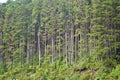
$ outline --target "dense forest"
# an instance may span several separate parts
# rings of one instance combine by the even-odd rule
[[[9,0],[5,3],[0,3],[0,80],[120,80],[120,0]]]

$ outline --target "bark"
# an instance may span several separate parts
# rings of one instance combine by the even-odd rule
[[[22,45],[21,44],[22,43],[22,40],[20,39],[20,42],[19,42],[19,48],[20,48],[20,64],[21,64],[21,66],[23,65]],[[21,37],[20,37],[21,38]]]
[[[45,59],[46,61],[47,49],[47,38],[46,27],[45,28]]]
[[[54,61],[54,39],[52,35],[52,64]]]
[[[59,58],[61,58],[60,53],[61,55],[60,47],[61,43],[60,42],[60,37],[59,39],[59,43],[58,41],[59,45]],[[59,38],[60,36],[60,29],[59,31]]]
[[[65,32],[65,48],[66,52],[65,50],[66,56],[66,65],[68,65],[68,50],[67,37],[67,32]]]
[[[28,35],[27,37],[27,64],[31,63],[30,62],[30,41]],[[29,32],[29,26],[28,28],[28,34]]]
[[[39,59],[39,67],[41,63],[41,49],[40,45],[41,47],[40,42],[40,35],[38,33],[38,47]]]
[[[72,25],[71,29],[72,27],[71,32],[71,63],[73,66],[74,62],[74,30]]]

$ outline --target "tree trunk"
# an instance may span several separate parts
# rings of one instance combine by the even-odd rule
[[[72,25],[71,30],[71,63],[73,66],[74,62],[74,30]]]
[[[65,33],[65,47],[66,59],[66,65],[68,65],[68,50],[67,37],[67,30]]]
[[[54,39],[52,35],[52,64],[54,61]]]
[[[46,27],[45,28],[45,57],[44,55],[45,59],[46,61],[47,49],[47,38]]]
[[[27,35],[27,64],[31,63],[30,62],[30,45],[29,36]],[[29,26],[28,29],[28,33],[27,34],[29,33]]]
[[[39,59],[39,67],[41,63],[41,52],[40,41],[40,35],[38,33],[38,47]]]

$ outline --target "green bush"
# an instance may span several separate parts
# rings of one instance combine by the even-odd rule
[[[88,72],[85,72],[81,75],[79,80],[94,80],[94,75],[92,73]]]
[[[120,64],[118,65],[117,65],[115,69],[113,69],[109,77],[112,79],[119,80],[120,80]]]

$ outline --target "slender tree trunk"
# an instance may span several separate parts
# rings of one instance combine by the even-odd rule
[[[60,42],[60,37],[59,39],[59,43],[58,41],[59,45],[58,44],[59,48],[59,60],[61,57],[60,53],[61,55],[60,47],[61,43]],[[60,36],[60,29],[59,31],[59,38]]]
[[[75,40],[75,45],[74,49],[76,49],[74,51],[75,55],[74,53],[75,57],[74,61],[75,60],[74,62],[76,62],[77,58],[78,48],[77,50],[78,45],[77,47],[78,43],[77,42],[78,40],[76,35]]]
[[[22,45],[21,36],[20,39],[19,45],[20,51],[20,63],[22,68],[23,63],[23,59],[22,52],[22,47],[21,43]]]
[[[67,30],[65,33],[65,47],[66,59],[66,65],[68,65],[68,49],[67,36]]]
[[[41,52],[40,41],[40,35],[38,33],[38,47],[39,59],[39,67],[41,63]]]
[[[54,61],[54,39],[52,35],[52,64]]]
[[[35,52],[38,52],[38,47],[37,49],[38,45],[38,36],[39,38],[38,33],[38,28],[39,24],[38,22],[35,26]],[[38,15],[38,17],[39,17],[39,16]]]
[[[29,36],[27,35],[27,64],[31,63],[30,62],[30,45]],[[28,29],[28,33],[27,34],[29,33],[29,26]]]
[[[114,48],[115,54],[117,54],[117,48],[116,47]],[[116,31],[117,29],[116,24],[114,24],[114,27]],[[115,38],[115,45],[117,41],[117,38]],[[114,33],[115,35],[115,30]]]
[[[74,62],[74,30],[72,25],[71,30],[71,63],[73,66]]]
[[[45,28],[45,59],[46,61],[47,49],[47,38],[46,27]]]
[[[30,62],[30,55],[29,48],[30,50],[29,45],[29,40],[27,40],[27,64],[31,63]]]

